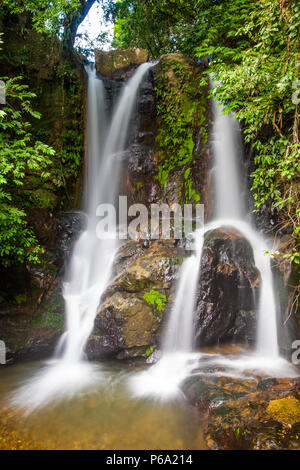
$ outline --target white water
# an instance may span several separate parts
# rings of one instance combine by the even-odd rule
[[[214,158],[213,178],[214,180],[214,219],[217,220],[223,218],[227,218],[240,220],[244,218],[245,210],[241,187],[240,174],[241,140],[239,123],[229,115],[222,116],[224,108],[215,101],[212,104],[214,119],[212,133],[213,131],[212,147]]]
[[[85,360],[84,348],[92,329],[101,297],[110,279],[114,257],[118,244],[115,234],[109,239],[99,239],[96,235],[96,207],[102,203],[116,204],[119,193],[119,186],[121,161],[119,157],[124,149],[130,120],[139,86],[146,72],[154,64],[146,63],[138,67],[134,74],[124,87],[114,110],[110,126],[108,126],[105,114],[105,92],[102,82],[98,79],[94,68],[88,68],[88,108],[87,117],[88,139],[88,163],[85,192],[87,223],[87,228],[81,235],[75,245],[69,268],[68,278],[63,286],[63,292],[66,310],[66,331],[62,336],[56,351],[56,360],[50,362],[43,372],[22,387],[13,398],[14,405],[31,409],[43,406],[54,399],[72,395],[82,388],[100,380],[99,369]]]
[[[179,277],[176,288],[176,296],[172,306],[162,346],[162,357],[159,362],[147,370],[137,374],[131,377],[128,382],[129,387],[133,395],[137,397],[150,396],[162,400],[180,396],[180,391],[178,385],[191,371],[194,366],[194,361],[191,360],[191,354],[193,347],[193,314],[195,305],[197,285],[204,238],[204,229],[195,232],[195,252],[184,261],[179,272]]]
[[[240,131],[238,122],[230,115],[222,115],[224,107],[214,101],[213,106],[214,124],[213,131],[214,177],[215,211],[214,228],[226,225],[231,226],[240,231],[249,242],[253,250],[255,264],[261,275],[261,282],[258,312],[258,326],[257,353],[263,357],[279,358],[276,317],[276,308],[273,281],[270,258],[265,252],[270,249],[267,243],[261,235],[245,221],[247,216],[241,188],[241,172],[239,166]]]
[[[276,317],[276,307],[270,257],[264,253],[271,248],[262,236],[248,223],[241,181],[241,134],[239,123],[230,115],[223,115],[224,107],[213,101],[213,137],[212,146],[214,158],[213,178],[214,182],[214,220],[205,226],[205,230],[195,235],[198,243],[196,254],[185,260],[180,271],[177,289],[166,330],[161,359],[147,371],[138,374],[129,381],[129,387],[135,396],[151,396],[161,400],[180,395],[179,384],[198,367],[201,359],[205,358],[205,365],[215,366],[217,375],[247,376],[247,370],[259,370],[266,374],[279,377],[299,375],[294,367],[279,356]],[[234,227],[248,240],[253,250],[254,262],[261,274],[261,283],[258,310],[258,328],[256,352],[230,356],[215,354],[190,353],[193,342],[193,320],[195,297],[205,232],[222,226]],[[224,365],[228,369],[224,373]]]
[[[200,229],[195,235],[195,253],[184,261],[179,273],[179,280],[176,289],[176,296],[172,307],[168,324],[165,334],[163,345],[163,351],[168,353],[173,352],[185,352],[192,351],[193,345],[193,313],[195,305],[195,298],[204,238],[204,230]]]

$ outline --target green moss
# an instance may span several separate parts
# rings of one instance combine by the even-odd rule
[[[23,294],[17,294],[15,297],[15,299],[18,305],[25,304],[27,300],[27,297],[26,293],[21,293]]]
[[[168,178],[175,171],[181,170],[180,194],[184,196],[185,202],[199,203],[200,197],[195,189],[192,177],[195,163],[195,143],[201,128],[202,144],[207,142],[207,133],[204,125],[206,110],[206,99],[204,95],[199,71],[178,54],[171,54],[161,60],[155,89],[157,97],[157,110],[160,121],[158,134],[156,140],[158,147],[159,161],[157,178],[164,189]]]
[[[54,329],[58,331],[63,331],[64,321],[63,315],[59,315],[51,312],[47,312],[42,314],[35,318],[33,322],[32,321],[32,326],[37,327],[49,327]]]
[[[295,398],[290,397],[288,398],[284,398],[270,401],[266,410],[267,414],[268,414],[274,419],[281,422],[288,424],[292,424],[300,422],[300,401]]]
[[[151,346],[147,348],[146,352],[143,354],[141,355],[145,358],[148,358],[152,353],[154,349],[154,347],[152,344]]]
[[[162,318],[161,313],[159,313],[166,309],[165,308],[167,301],[166,295],[162,294],[158,291],[154,289],[149,290],[151,291],[145,293],[143,297],[147,304],[152,307],[153,315],[161,322]]]
[[[44,303],[41,308],[37,315],[33,319],[32,323],[32,327],[48,327],[56,330],[62,332],[64,328],[64,317],[63,313],[64,309],[64,305],[62,297],[58,293],[53,293],[49,300]]]
[[[30,202],[32,207],[36,207],[44,209],[48,209],[52,210],[55,206],[57,201],[57,197],[51,192],[45,189],[39,189],[35,191],[33,191],[30,195]]]

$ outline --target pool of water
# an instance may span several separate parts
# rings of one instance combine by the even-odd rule
[[[24,383],[30,384],[35,374],[40,374],[46,363],[26,363],[0,368],[0,449],[107,449],[111,450],[140,449],[179,449],[204,449],[205,445],[202,438],[201,426],[194,410],[181,398],[160,402],[144,398],[133,398],[127,383],[137,371],[136,368],[112,363],[101,365],[99,376],[102,380],[96,380],[72,396],[50,402],[36,410],[28,409],[26,394],[22,404],[22,393],[18,398],[18,407],[11,403],[11,397]]]

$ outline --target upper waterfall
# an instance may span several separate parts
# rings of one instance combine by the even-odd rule
[[[221,218],[236,219],[242,220],[245,216],[245,206],[241,182],[241,133],[238,121],[230,115],[224,113],[224,107],[218,102],[212,99],[213,121],[213,131],[212,146],[214,162],[213,172],[214,180],[214,219],[217,220]],[[212,82],[212,88],[216,83]]]

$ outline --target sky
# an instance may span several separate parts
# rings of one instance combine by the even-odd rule
[[[90,40],[95,40],[100,33],[105,32],[109,32],[109,44],[99,46],[102,50],[106,50],[110,49],[110,45],[113,37],[113,23],[109,24],[105,23],[103,11],[101,5],[95,2],[91,8],[88,14],[77,30],[77,34],[87,34]],[[89,42],[83,38],[76,38],[75,46],[85,47],[89,47]],[[93,61],[93,54],[88,58]]]

